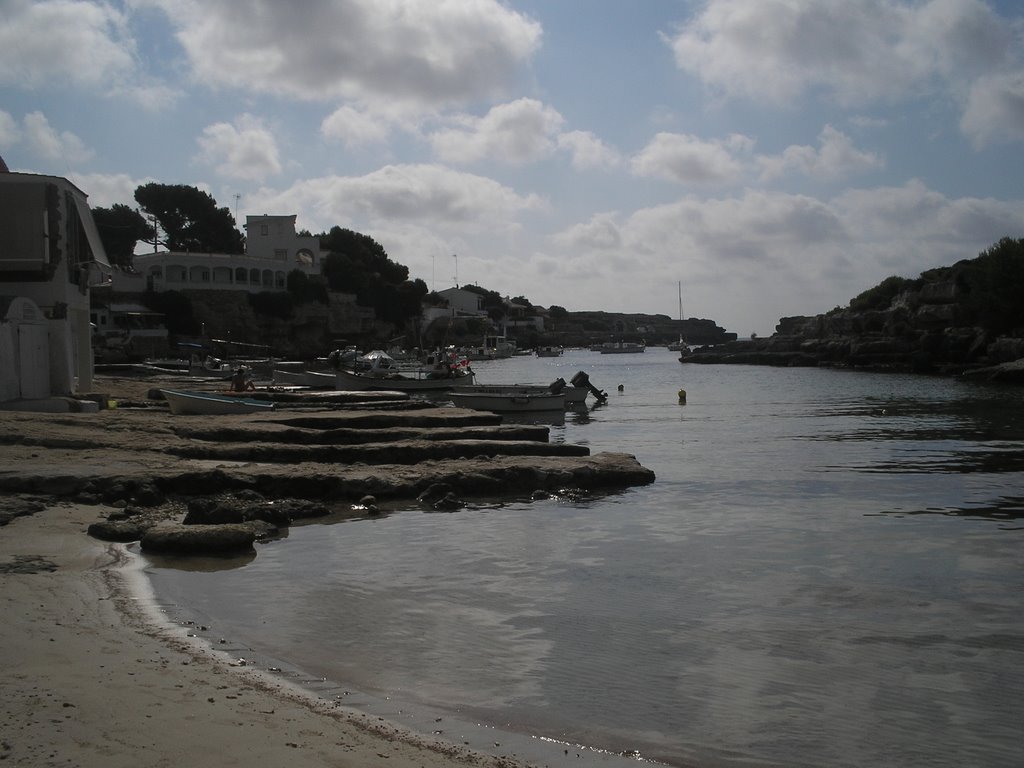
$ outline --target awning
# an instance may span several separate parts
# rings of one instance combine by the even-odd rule
[[[87,240],[95,263],[99,268],[103,281],[108,282],[112,275],[112,269],[107,257],[90,209],[85,198],[81,198],[77,195],[72,195],[75,203],[81,224]]]

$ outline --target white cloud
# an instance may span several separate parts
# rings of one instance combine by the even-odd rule
[[[227,86],[308,99],[351,99],[365,102],[399,100],[422,104],[440,104],[492,96],[509,88],[520,75],[520,70],[539,45],[541,31],[538,23],[494,0],[422,2],[418,0],[351,0],[341,3],[330,0],[304,0],[299,5],[266,0],[242,4],[215,0],[152,0],[165,9],[169,22],[178,28],[178,38],[198,79],[214,87]]]
[[[108,4],[73,0],[6,0],[0,19],[0,83],[26,88],[34,88],[54,80],[72,84],[108,87],[129,77],[134,69],[135,46],[127,32],[124,16]]]
[[[856,149],[849,137],[828,124],[819,135],[820,149],[804,145],[792,145],[776,156],[761,156],[756,159],[762,170],[761,179],[766,180],[778,177],[788,172],[793,172],[820,179],[838,179],[848,175],[883,168],[884,162],[877,154]]]
[[[824,313],[892,274],[915,277],[925,270],[974,256],[1005,236],[1021,236],[1024,202],[974,198],[948,198],[916,180],[900,187],[876,187],[848,191],[829,200],[817,200],[806,196],[750,190],[737,196],[712,199],[691,196],[624,215],[609,213],[597,215],[552,237],[550,251],[561,254],[552,283],[572,279],[589,302],[609,311],[638,311],[637,296],[656,296],[681,278],[687,315],[712,318],[737,331],[770,333],[776,320],[786,315]],[[546,299],[567,306],[572,302]],[[629,284],[628,293],[617,288]]]
[[[611,212],[594,215],[589,221],[575,225],[553,237],[553,242],[561,247],[566,246],[585,253],[593,251],[604,252],[616,252],[622,247],[622,234],[617,220],[618,214]]]
[[[21,137],[21,132],[16,120],[6,111],[0,110],[0,148],[9,148],[18,142]]]
[[[225,177],[258,181],[282,172],[275,138],[269,129],[258,119],[248,113],[237,118],[234,124],[218,123],[206,127],[197,141],[201,149],[197,161],[216,164],[216,171]]]
[[[652,176],[687,184],[716,184],[731,183],[739,180],[744,170],[743,155],[749,152],[754,142],[746,136],[734,135],[724,140],[703,140],[691,135],[668,133],[658,133],[651,142],[631,160],[632,172],[638,176]]]
[[[157,181],[150,177],[139,179],[133,178],[126,174],[97,174],[70,174],[68,178],[77,186],[88,195],[90,207],[110,207],[116,204],[122,204],[135,208],[134,193],[138,186]]]
[[[321,131],[326,138],[341,141],[346,147],[351,148],[373,144],[382,144],[388,140],[391,132],[390,121],[381,115],[358,110],[350,106],[342,106],[322,121]]]
[[[1012,23],[1000,17],[982,0],[931,0],[915,3],[898,0],[869,0],[839,3],[826,0],[709,0],[695,17],[666,39],[673,49],[677,65],[725,95],[788,106],[805,94],[825,93],[847,107],[932,94],[962,102],[972,80],[1012,67],[1021,54]],[[968,126],[973,135],[985,134],[987,129]],[[984,101],[984,92],[974,97]]]
[[[999,141],[1024,141],[1024,69],[1016,72],[981,78],[972,85],[960,128],[978,148]]]
[[[513,102],[494,106],[482,119],[467,115],[452,119],[457,127],[440,130],[430,136],[430,141],[437,156],[448,162],[466,164],[486,160],[515,165],[533,162],[550,154],[557,147],[557,135],[565,121],[556,110],[533,99],[524,98]]]
[[[557,136],[557,147],[571,153],[573,167],[578,170],[601,169],[609,169],[614,168],[621,164],[622,158],[618,152],[604,143],[591,132],[583,131],[570,131]]]
[[[339,225],[355,228],[366,226],[368,231],[383,226],[396,226],[398,222],[432,226],[441,232],[453,227],[461,231],[488,233],[515,227],[518,216],[525,212],[542,209],[545,202],[535,195],[522,195],[488,178],[456,171],[437,165],[389,165],[367,175],[356,177],[334,176],[303,180],[280,192],[262,190],[248,196],[249,207],[262,210],[304,210],[316,220],[304,225],[313,230]]]
[[[92,159],[94,152],[86,146],[79,137],[69,131],[59,132],[51,126],[43,113],[36,111],[25,115],[23,122],[24,129],[23,136],[35,155],[48,162],[66,164],[82,164]]]

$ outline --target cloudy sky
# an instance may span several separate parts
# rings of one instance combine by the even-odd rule
[[[975,256],[1004,236],[1024,237],[1024,9],[1016,0],[254,0],[0,0],[0,153],[11,170],[67,176],[88,193],[92,205],[134,204],[133,190],[146,181],[200,186],[244,220],[245,214],[298,214],[298,226],[316,233],[337,225],[368,234],[432,289],[474,283],[545,306],[677,314],[677,284],[681,282],[685,316],[709,318],[740,335],[771,333],[780,316],[824,313],[892,274],[906,276]]]

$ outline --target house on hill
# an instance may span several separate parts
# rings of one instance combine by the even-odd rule
[[[0,159],[0,403],[40,400],[89,392],[92,386],[93,368],[90,317],[90,288],[109,281],[111,270],[84,192],[63,177],[9,172]]]
[[[287,276],[293,269],[317,277],[321,271],[321,252],[318,237],[296,233],[296,215],[246,216],[246,253],[232,254],[169,251],[140,254],[133,256],[133,271],[116,271],[112,287],[114,294],[192,290],[230,290],[254,293],[286,290]]]

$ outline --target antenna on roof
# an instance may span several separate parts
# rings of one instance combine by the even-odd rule
[[[455,287],[457,288],[459,287],[458,278],[458,268],[457,255],[453,253],[453,257],[455,266],[455,273],[454,277]]]

